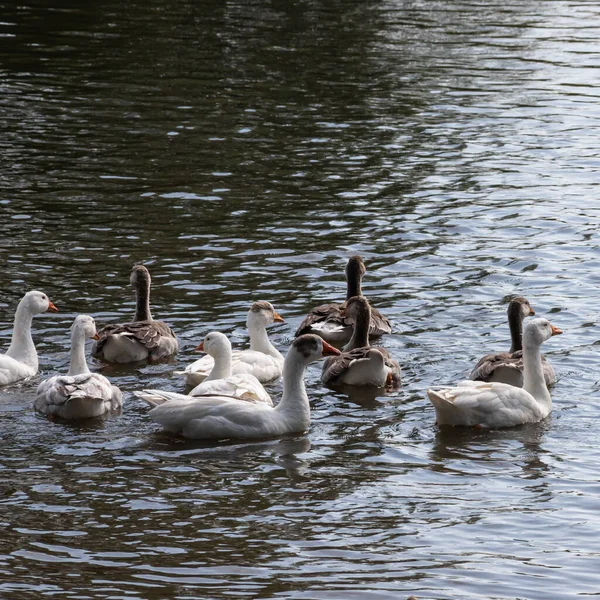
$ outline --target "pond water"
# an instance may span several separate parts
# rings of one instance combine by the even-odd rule
[[[42,369],[36,378],[0,390],[0,598],[155,599],[171,598],[418,599],[532,599],[600,597],[600,465],[599,244],[600,101],[596,78],[600,55],[600,5],[585,1],[468,2],[464,0],[251,2],[27,0],[1,3],[0,28],[0,349],[9,346],[14,308],[25,290],[43,289],[61,312],[36,317],[33,327]],[[164,435],[132,392],[145,387],[182,390],[172,372],[195,359],[192,350],[210,329],[228,333],[237,347],[246,345],[245,314],[252,300],[269,299],[287,321],[270,329],[275,346],[286,349],[299,322],[313,305],[345,296],[344,265],[351,254],[362,254],[368,268],[363,291],[393,322],[393,333],[382,341],[404,366],[403,388],[385,397],[346,396],[319,385],[320,364],[311,365],[306,375],[313,419],[307,435],[253,444],[206,444]],[[451,383],[465,376],[482,353],[509,348],[506,302],[518,293],[566,333],[547,342],[545,352],[557,371],[553,414],[540,424],[500,431],[440,430],[424,390],[431,384]],[[162,364],[111,366],[89,361],[125,391],[124,412],[103,420],[77,424],[50,422],[32,412],[35,389],[41,379],[68,368],[69,326],[77,313],[93,314],[99,324],[131,319],[134,303],[128,273],[135,262],[145,262],[153,276],[152,307],[180,336],[181,352]]]

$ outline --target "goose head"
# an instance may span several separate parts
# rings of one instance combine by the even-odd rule
[[[350,257],[346,266],[345,271],[347,279],[356,279],[360,280],[364,276],[366,272],[366,268],[364,263],[361,257],[357,255]]]
[[[84,337],[84,339],[93,339],[97,340],[100,339],[97,331],[95,321],[91,316],[82,314],[76,317],[71,327],[72,335],[76,332]]]
[[[130,279],[131,284],[135,290],[146,289],[150,288],[151,280],[150,274],[147,268],[143,265],[134,265],[131,272]]]
[[[529,316],[534,316],[535,312],[530,305],[529,301],[523,297],[517,297],[510,301],[507,311],[509,319],[514,318],[521,320]]]
[[[523,338],[524,346],[532,347],[540,345],[554,335],[558,335],[564,333],[560,329],[551,324],[547,319],[542,318],[538,318],[529,322],[524,329]]]
[[[277,313],[271,303],[264,301],[257,301],[252,304],[247,316],[247,328],[264,327],[274,322],[285,322],[283,318]]]
[[[290,347],[288,354],[294,357],[302,363],[307,364],[318,360],[326,356],[338,355],[342,353],[321,338],[313,334],[305,334],[296,338]]]
[[[37,291],[31,291],[26,293],[21,302],[30,314],[40,314],[46,312],[59,312],[56,307],[43,292]]]
[[[213,331],[206,335],[203,341],[195,349],[196,352],[204,352],[215,358],[224,354],[231,353],[231,344],[227,336],[219,332]]]
[[[340,313],[350,321],[355,323],[361,320],[369,322],[371,310],[368,300],[362,296],[354,296],[342,304],[340,308]]]

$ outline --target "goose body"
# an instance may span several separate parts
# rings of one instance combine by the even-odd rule
[[[357,296],[348,300],[342,310],[342,314],[350,319],[355,323],[352,337],[340,355],[329,357],[323,365],[322,382],[327,385],[346,385],[396,388],[400,385],[401,371],[399,364],[384,347],[370,347],[369,342],[369,327],[371,310],[368,301],[363,297]]]
[[[342,309],[343,303],[329,303],[314,307],[297,328],[295,335],[298,336],[307,333],[312,333],[318,335],[330,343],[338,345],[347,344],[352,336],[354,324],[349,316],[344,315]],[[362,296],[361,283],[366,270],[363,260],[360,256],[351,256],[345,268],[347,284],[346,301],[355,296]],[[388,319],[376,309],[371,306],[371,316],[369,326],[369,339],[375,339],[391,332],[391,325]]]
[[[80,314],[75,320],[71,329],[71,354],[70,367],[67,375],[57,375],[41,382],[37,390],[35,402],[35,409],[44,415],[60,417],[66,419],[81,419],[97,417],[109,412],[117,410],[122,406],[122,395],[120,390],[100,374],[90,372],[85,357],[85,340],[89,338],[97,338],[97,334],[94,320],[89,316]]]
[[[290,348],[284,361],[283,380],[283,393],[280,402],[274,407],[264,403],[254,403],[239,399],[218,395],[211,395],[191,399],[187,396],[172,394],[167,399],[145,391],[135,393],[153,407],[149,414],[152,419],[163,426],[166,430],[189,438],[200,439],[260,439],[279,436],[290,433],[304,432],[310,424],[310,407],[303,380],[306,365],[326,355],[340,352],[316,336],[306,335],[296,339]]]
[[[15,315],[11,343],[6,353],[0,355],[0,385],[7,385],[36,374],[38,370],[38,358],[31,334],[31,328],[33,317],[46,311],[57,312],[57,309],[44,293],[37,291],[29,291],[19,302]]]
[[[278,350],[271,344],[265,327],[274,322],[284,322],[282,317],[278,314],[270,303],[265,301],[257,301],[251,306],[247,318],[247,326],[250,339],[250,349],[244,350],[234,350],[231,354],[231,369],[232,375],[253,375],[261,384],[281,377],[284,359]],[[174,371],[175,375],[184,376],[188,385],[196,386],[206,379],[214,367],[214,357],[206,355],[186,367],[184,371]]]
[[[438,425],[451,425],[476,426],[484,428],[500,428],[541,421],[551,413],[552,401],[543,375],[540,345],[552,336],[563,332],[544,319],[535,319],[526,326],[523,337],[524,384],[522,388],[503,383],[474,381],[468,380],[460,382],[456,387],[427,389],[427,394],[435,409]]]
[[[507,352],[491,353],[482,357],[469,375],[469,380],[506,383],[513,386],[523,387],[523,356],[522,347],[523,321],[525,317],[536,315],[527,298],[517,297],[510,302],[507,310],[508,320],[511,336],[511,349]],[[554,369],[547,361],[545,357],[541,355],[544,378],[547,386],[553,385],[556,378]]]
[[[136,292],[136,312],[132,323],[106,325],[99,333],[99,339],[92,348],[92,356],[110,363],[127,363],[145,360],[158,360],[175,354],[178,350],[178,341],[173,331],[164,322],[152,320],[149,303],[151,279],[148,270],[142,265],[135,265],[132,270],[130,281]]]

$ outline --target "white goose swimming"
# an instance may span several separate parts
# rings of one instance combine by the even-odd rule
[[[479,381],[498,382],[505,383],[519,387],[523,387],[523,365],[522,350],[523,320],[528,316],[534,316],[535,312],[526,298],[522,297],[517,297],[510,301],[507,311],[508,320],[511,337],[511,346],[508,352],[491,353],[482,357],[469,375],[469,379]],[[542,366],[546,385],[550,387],[555,381],[555,371],[542,354]]]
[[[225,335],[219,332],[210,332],[196,350],[206,352],[214,359],[214,366],[207,378],[190,391],[187,397],[191,400],[195,397],[215,395],[223,395],[241,399],[250,402],[273,405],[271,398],[257,378],[248,373],[233,375],[231,371],[232,357],[231,343]],[[172,392],[153,389],[144,391],[161,397],[166,400],[173,399],[181,399],[183,395]]]
[[[49,311],[58,313],[58,310],[43,292],[37,291],[31,291],[26,293],[19,303],[16,310],[11,343],[6,353],[0,355],[0,385],[6,385],[37,374],[38,369],[38,358],[31,334],[31,328],[33,316]]]
[[[292,343],[284,361],[283,376],[283,392],[281,400],[274,408],[264,403],[252,403],[242,400],[220,395],[201,397],[192,400],[186,395],[173,395],[169,400],[146,391],[134,393],[154,407],[149,414],[152,419],[163,426],[166,430],[189,438],[200,439],[261,439],[306,431],[310,423],[310,410],[309,401],[304,384],[304,373],[308,364],[326,355],[339,354],[339,350],[335,349],[320,338],[313,335],[305,335],[299,337]]]
[[[151,277],[146,267],[142,265],[135,265],[132,269],[130,280],[136,294],[136,310],[132,323],[106,325],[99,333],[99,339],[92,348],[92,357],[113,363],[129,363],[148,359],[156,360],[173,355],[178,351],[178,342],[174,333],[164,322],[153,320],[150,309],[149,299],[150,295]]]
[[[438,425],[475,426],[485,428],[509,427],[526,423],[538,422],[548,416],[552,408],[552,400],[544,379],[541,356],[541,344],[552,336],[563,333],[544,318],[533,319],[524,329],[523,339],[524,384],[522,388],[503,383],[491,383],[468,380],[459,382],[456,387],[428,389],[427,394],[435,409]]]
[[[252,374],[262,383],[274,380],[281,376],[283,367],[283,356],[270,342],[266,329],[268,325],[274,322],[284,322],[283,318],[278,314],[270,303],[265,301],[257,301],[252,304],[247,316],[247,327],[250,339],[250,349],[241,351],[233,350],[231,369],[233,375],[246,374]],[[206,355],[186,367],[184,371],[174,371],[174,374],[184,376],[188,385],[195,386],[202,382],[209,374],[214,367],[214,360],[212,356]]]
[[[94,319],[87,315],[78,315],[71,328],[71,344],[70,367],[67,375],[58,375],[41,382],[37,390],[35,402],[35,409],[44,415],[61,417],[67,419],[82,419],[100,416],[105,413],[117,410],[122,406],[122,394],[120,390],[100,374],[90,372],[85,357],[85,339],[98,339]]]

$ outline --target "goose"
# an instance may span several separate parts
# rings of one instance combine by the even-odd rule
[[[59,312],[55,306],[43,292],[37,291],[31,291],[26,293],[19,303],[15,312],[13,331],[10,346],[5,354],[0,354],[0,385],[6,385],[37,374],[38,369],[38,358],[31,334],[32,321],[34,316],[45,312]]]
[[[261,403],[252,403],[228,396],[214,395],[199,397],[192,400],[187,396],[179,394],[172,394],[167,398],[145,390],[134,393],[153,407],[149,414],[154,421],[162,425],[165,430],[193,439],[228,439],[251,440],[267,438],[306,431],[310,423],[310,406],[304,383],[304,373],[308,364],[324,356],[339,354],[339,351],[317,336],[308,334],[295,339],[289,349],[284,361],[283,374],[283,391],[281,401],[274,407]]]
[[[135,362],[147,359],[156,360],[173,355],[178,351],[178,342],[174,333],[164,322],[153,320],[150,309],[149,299],[150,295],[151,277],[146,267],[142,265],[135,265],[132,269],[130,280],[136,295],[136,311],[132,323],[106,325],[99,333],[99,340],[95,342],[92,348],[92,357],[112,363],[126,363]]]
[[[78,315],[71,327],[71,343],[70,366],[66,375],[57,375],[43,381],[38,386],[34,405],[36,410],[44,415],[60,417],[66,419],[81,419],[97,417],[109,412],[119,410],[122,405],[122,394],[118,387],[112,385],[102,374],[90,372],[85,358],[85,341],[90,338],[94,339],[98,338],[94,319],[87,315]]]
[[[198,396],[214,394],[238,397],[255,402],[263,402],[272,406],[272,399],[255,376],[249,373],[242,373],[234,376],[231,369],[232,359],[231,343],[228,338],[222,333],[214,331],[208,334],[195,350],[205,352],[213,358],[215,364],[208,376],[199,384],[189,392],[189,396]]]
[[[343,345],[349,341],[352,335],[353,325],[351,319],[343,316],[340,311],[342,305],[338,303],[331,303],[318,306],[312,309],[296,330],[295,337],[309,332],[318,335],[332,344]],[[355,296],[362,296],[361,282],[366,270],[365,264],[360,256],[351,256],[345,268],[347,284],[346,301]],[[371,306],[371,319],[369,329],[369,339],[375,339],[385,334],[391,333],[391,325],[389,320],[376,309]]]
[[[528,323],[524,330],[523,339],[524,384],[522,388],[499,382],[482,382],[469,380],[458,382],[457,387],[443,388],[431,388],[427,390],[428,397],[434,406],[438,425],[476,426],[483,428],[493,428],[510,427],[526,423],[538,422],[548,416],[552,408],[552,400],[544,379],[541,356],[541,344],[552,336],[563,333],[544,318],[537,318]]]
[[[371,317],[371,309],[367,300],[359,295],[349,299],[341,309],[341,315],[355,323],[352,337],[341,354],[327,358],[323,366],[322,377],[322,383],[329,385],[340,385],[371,386],[380,387],[387,386],[393,388],[399,387],[401,372],[398,362],[394,360],[388,351],[381,347],[370,347],[369,342],[369,325]]]
[[[269,341],[266,326],[274,322],[284,322],[283,318],[277,313],[271,303],[264,301],[258,301],[253,303],[248,313],[246,322],[250,340],[250,349],[240,351],[235,349],[232,353],[232,362],[231,369],[233,375],[246,374],[253,374],[261,384],[279,378],[282,373],[284,359],[280,352]],[[196,386],[208,376],[214,365],[214,360],[212,356],[206,355],[186,367],[184,371],[174,371],[174,375],[185,376],[187,385]]]
[[[535,312],[526,298],[522,297],[515,297],[509,304],[507,311],[508,321],[511,337],[511,346],[509,352],[491,353],[482,357],[469,375],[469,379],[477,381],[494,381],[508,384],[519,387],[523,387],[523,364],[522,351],[523,319],[529,316],[534,316]],[[555,371],[542,354],[542,366],[546,385],[550,387],[555,381]]]

